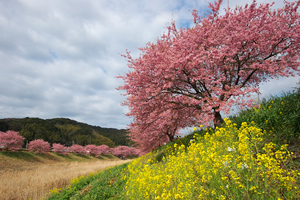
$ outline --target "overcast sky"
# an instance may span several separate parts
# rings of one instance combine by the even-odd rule
[[[192,26],[192,19],[191,10],[196,9],[204,15],[207,10],[208,1],[200,0],[0,0],[0,118],[10,118],[37,117],[45,119],[63,117],[72,119],[92,125],[113,128],[125,128],[131,119],[125,116],[127,108],[120,105],[125,99],[115,88],[123,84],[122,80],[114,77],[128,72],[127,61],[120,55],[125,53],[128,48],[135,57],[139,55],[138,47],[144,47],[147,42],[154,42],[166,29],[167,24],[175,20],[178,27]],[[292,89],[300,79],[296,77],[269,82],[261,87],[262,96],[266,95],[275,94]],[[229,0],[230,7],[253,2],[250,0]],[[282,7],[284,0],[275,0],[275,7]],[[222,7],[227,6],[229,1],[225,0]],[[257,0],[257,2],[272,2],[268,0]]]

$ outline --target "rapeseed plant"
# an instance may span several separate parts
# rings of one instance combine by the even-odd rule
[[[59,194],[61,192],[62,188],[54,188],[51,190],[49,190],[49,194],[50,196],[53,195]]]
[[[129,172],[125,178],[126,182],[125,190],[128,199],[277,199],[281,198],[286,199],[291,199],[299,196],[299,173],[295,170],[288,170],[284,167],[288,162],[292,162],[291,154],[287,149],[287,145],[278,146],[271,142],[265,142],[263,137],[267,132],[257,128],[253,122],[249,124],[244,121],[238,129],[237,125],[226,118],[224,127],[218,128],[212,133],[207,133],[203,136],[196,135],[194,141],[189,146],[174,144],[171,152],[159,162],[153,159],[153,153],[150,153],[130,163],[128,167]]]

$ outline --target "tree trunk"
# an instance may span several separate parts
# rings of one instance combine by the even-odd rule
[[[214,121],[214,126],[215,128],[224,122],[223,118],[221,116],[220,112],[218,112],[214,111],[214,118],[213,123]]]
[[[171,140],[171,143],[174,139],[174,134],[170,133],[169,134],[169,129],[166,133],[167,137],[168,136],[170,142]]]
[[[169,138],[169,139],[171,143],[174,139],[174,136],[167,134]]]

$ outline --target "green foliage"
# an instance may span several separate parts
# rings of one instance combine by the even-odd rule
[[[110,139],[115,142],[116,146],[130,146],[134,143],[130,140],[129,141],[128,135],[127,137],[128,133],[127,130],[123,129],[117,130],[118,129],[109,128],[103,129],[105,128],[100,128],[98,129],[94,129],[102,135]]]
[[[125,185],[125,180],[123,179],[124,171],[125,170],[127,170],[127,164],[123,164],[123,165],[112,168],[107,170],[101,174],[101,178],[99,178],[96,182],[92,183],[89,192],[85,194],[83,193],[79,199],[87,199],[85,200],[94,199],[112,199],[110,198],[117,199],[123,199],[122,197],[123,189]]]
[[[161,162],[162,161],[165,156],[166,158],[166,154],[167,155],[165,151],[163,151],[159,153],[155,156],[155,160],[158,162]]]
[[[95,131],[92,132],[93,142],[90,144],[94,144],[98,146],[99,146],[103,144],[105,144],[109,146],[110,147],[114,147],[115,145],[115,143],[108,138],[100,134]]]
[[[80,129],[81,129],[81,127],[77,125],[77,126],[73,124],[62,124],[56,123],[55,126],[56,127],[61,130],[65,130],[64,131],[69,133],[71,134],[75,132]]]

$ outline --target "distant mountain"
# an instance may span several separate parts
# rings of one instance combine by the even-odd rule
[[[55,143],[59,143],[67,145],[65,146],[70,146],[73,144],[85,145],[89,144],[93,144],[98,145],[105,144],[111,147],[122,145],[130,146],[131,142],[127,137],[127,131],[124,129],[119,130],[114,128],[104,128],[97,126],[93,126],[73,120],[66,118],[43,119],[37,118],[31,118],[28,117],[24,118],[10,118],[0,119],[0,131],[4,131],[10,130],[17,131],[25,138],[26,142],[31,141],[35,139],[42,139],[49,142],[50,144]]]

